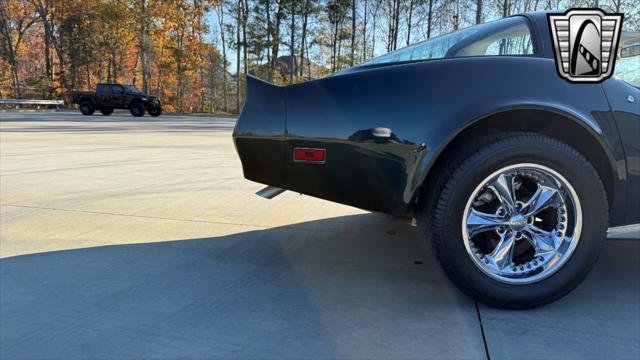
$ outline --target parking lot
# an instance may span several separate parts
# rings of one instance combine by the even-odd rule
[[[405,220],[369,212],[289,192],[269,201],[253,194],[264,186],[245,180],[230,135],[236,119],[226,117],[172,116],[137,119],[125,113],[87,117],[71,112],[0,112],[0,359],[241,358],[528,359],[639,359],[640,355],[640,241],[618,234],[610,240],[597,266],[584,283],[565,298],[545,307],[527,311],[501,311],[477,304],[455,289],[444,277],[431,255],[422,251],[416,231]]]

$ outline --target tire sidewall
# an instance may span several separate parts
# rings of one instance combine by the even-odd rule
[[[140,117],[144,116],[145,109],[143,104],[138,102],[136,103],[135,103],[130,106],[130,110],[131,114],[135,117]]]
[[[529,307],[552,301],[564,295],[580,283],[595,263],[606,238],[607,220],[607,205],[602,193],[602,188],[596,173],[585,160],[576,153],[554,143],[542,144],[515,142],[505,146],[492,147],[473,160],[474,164],[465,163],[458,169],[463,171],[454,178],[458,179],[449,197],[442,204],[445,214],[452,214],[444,218],[443,226],[444,234],[453,234],[447,239],[440,239],[437,244],[443,265],[462,289],[481,301],[495,305],[506,307]],[[491,278],[480,270],[470,257],[462,239],[462,218],[468,199],[479,184],[491,174],[505,167],[521,163],[534,163],[553,169],[563,176],[573,187],[582,205],[582,229],[577,246],[565,264],[552,275],[532,284],[507,284]]]
[[[83,115],[88,116],[93,114],[95,110],[95,108],[93,104],[89,101],[84,101],[80,103],[80,110]]]
[[[162,109],[160,108],[151,108],[153,109],[149,109],[148,113],[152,116],[155,117],[157,117],[161,115],[162,113]]]

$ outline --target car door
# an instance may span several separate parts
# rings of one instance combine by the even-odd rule
[[[120,108],[127,107],[127,96],[124,87],[121,85],[113,84],[115,85],[111,85],[112,94],[111,97],[111,103],[112,103],[114,107],[118,107]]]
[[[98,84],[96,90],[96,101],[98,106],[111,106],[111,89],[110,85],[104,84]]]

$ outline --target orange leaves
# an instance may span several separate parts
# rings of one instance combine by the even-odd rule
[[[208,5],[217,1],[189,0],[1,0],[4,17],[10,19],[10,26],[22,26],[21,31],[8,29],[16,62],[17,75],[17,83],[25,88],[33,85],[59,89],[60,94],[77,89],[93,89],[98,82],[135,83],[140,89],[146,86],[148,93],[160,95],[167,111],[195,111],[201,109],[204,83],[204,72],[210,65],[210,52],[215,46],[207,41],[208,27],[205,20]],[[46,16],[52,24],[53,33],[49,39],[49,50],[53,71],[51,75],[47,75],[44,69],[45,27],[40,25],[42,18],[37,6],[48,8]],[[13,88],[12,62],[3,58],[0,62],[0,87]],[[24,27],[30,20],[35,26]],[[40,79],[36,85],[33,79]],[[34,91],[35,96],[42,91]]]

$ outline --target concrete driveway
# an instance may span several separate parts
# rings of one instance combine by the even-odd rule
[[[526,311],[500,311],[476,304],[449,284],[429,252],[423,252],[415,230],[403,220],[291,193],[267,201],[252,194],[263,186],[244,180],[230,136],[235,120],[228,118],[168,116],[138,120],[126,115],[84,117],[74,113],[0,113],[0,359],[228,358],[366,358],[529,359],[533,358],[640,359],[640,242],[627,237],[637,236],[637,228],[625,229],[610,241],[595,270],[581,286],[564,299],[543,308]]]

